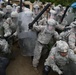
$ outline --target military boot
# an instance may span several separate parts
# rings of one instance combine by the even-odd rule
[[[50,71],[51,67],[46,65],[46,67],[45,65],[43,71],[42,75],[48,75]]]

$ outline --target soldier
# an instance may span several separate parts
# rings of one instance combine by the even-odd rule
[[[11,53],[11,51],[10,51],[8,42],[3,38],[4,37],[0,35],[0,53],[3,52],[1,53],[6,54]]]
[[[20,10],[20,6],[17,6],[15,12],[16,10],[19,14]]]
[[[5,21],[3,25],[4,31],[4,36],[8,42],[10,46],[11,47],[9,47],[12,52],[13,41],[14,43],[14,38],[17,34],[17,29],[18,21],[16,20],[18,20],[17,16],[18,18],[18,13],[16,12],[12,12],[11,15],[12,16],[6,19],[8,20]]]
[[[50,16],[50,6],[45,12],[40,19],[38,23],[40,25],[47,25],[47,20]],[[45,4],[44,8],[46,6]]]
[[[50,14],[48,18],[52,18],[57,21],[56,30],[56,31],[60,32],[60,31],[64,30],[65,26],[61,26],[63,25],[61,23],[60,25],[57,19],[58,15],[57,17],[58,14],[56,13],[58,12],[52,9],[50,10]]]
[[[68,43],[71,49],[76,53],[76,21],[75,21],[71,23],[70,26],[71,27],[72,27],[70,31],[70,34],[68,38]]]
[[[59,6],[55,6],[53,9],[57,12],[57,15],[60,11],[60,7]]]
[[[38,4],[39,6],[42,5],[42,2],[38,0],[35,0],[33,4],[33,5]]]
[[[9,5],[6,6],[6,10],[5,19],[6,19],[11,16],[12,9],[13,8]]]
[[[66,31],[62,31],[60,34],[61,39],[67,42],[68,44],[68,38],[71,32],[72,31],[68,30]]]
[[[37,67],[39,62],[40,56],[41,58],[41,53],[44,46],[45,45],[47,45],[49,43],[53,36],[57,39],[59,39],[59,35],[58,34],[55,30],[55,25],[56,27],[57,23],[54,19],[48,19],[48,25],[44,26],[41,25],[37,26],[33,25],[35,26],[32,27],[38,31],[40,31],[38,35],[38,37],[37,41],[34,51],[33,63],[32,61],[33,65],[33,67]]]
[[[9,52],[10,53],[9,45],[7,41],[5,40],[4,35],[4,30],[2,24],[3,26],[3,20],[4,12],[0,11],[0,75],[5,75],[5,71],[8,63],[9,61],[8,57],[7,59],[6,56]]]
[[[35,4],[33,7],[33,16],[34,18],[39,14],[40,10],[40,8],[38,4]]]
[[[11,17],[7,18],[8,19],[4,22],[3,26],[5,30],[5,31],[4,34],[5,32],[4,36],[5,38],[8,34],[8,36],[12,35],[16,32],[18,21],[17,23],[18,17],[18,13],[16,11],[11,13]]]
[[[3,16],[6,14],[2,11],[0,11],[0,25],[2,26],[4,21]]]
[[[0,10],[3,10],[4,2],[2,0],[0,3]]]
[[[76,19],[76,2],[75,2],[72,4],[71,5],[67,11],[65,17],[62,22],[66,22],[65,26],[69,26],[71,23],[72,22]]]
[[[1,50],[3,51],[1,52],[8,53],[8,44],[6,40],[4,38],[4,34],[3,23],[4,21],[3,20],[4,12],[0,11],[0,47],[3,49],[0,49]]]
[[[16,11],[17,4],[16,3],[12,3],[14,4],[11,6],[13,6],[12,11]]]
[[[46,10],[45,14],[42,15],[35,24],[40,25],[46,25],[46,21],[48,12]],[[34,18],[39,14],[43,7],[44,6],[40,6],[37,4],[36,3],[33,7],[33,18]]]
[[[73,51],[73,50],[70,49],[68,45],[65,41],[59,40],[61,41],[57,41],[56,44],[57,45],[52,48],[48,57],[46,60],[46,62],[44,64],[44,68],[43,75],[48,75],[48,74],[51,68],[51,71],[57,72],[59,75],[76,75],[75,70],[76,72],[76,63],[75,65],[76,61],[76,56]]]
[[[75,37],[76,29],[75,31],[76,27],[76,21],[75,21],[70,24],[71,25],[66,27],[66,31],[64,31],[61,33],[60,34],[61,39],[67,42],[68,43],[70,48],[76,53],[76,44],[75,46],[76,42],[75,39],[76,35]]]
[[[50,11],[50,15],[49,18],[52,18],[56,20],[57,11],[56,13],[56,11],[51,9]]]

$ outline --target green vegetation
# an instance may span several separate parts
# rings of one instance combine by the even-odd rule
[[[51,2],[57,4],[61,4],[66,6],[72,4],[74,2],[76,2],[76,0],[41,0],[39,1],[46,2]],[[34,2],[36,0],[31,0],[29,1]]]

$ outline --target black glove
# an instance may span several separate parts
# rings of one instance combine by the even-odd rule
[[[3,38],[7,39],[5,40],[8,41],[12,39],[13,39],[14,35],[11,35]]]
[[[29,27],[30,30],[31,28],[32,30],[33,26],[30,22]]]
[[[65,26],[64,31],[70,30],[72,28],[68,27],[66,27]]]

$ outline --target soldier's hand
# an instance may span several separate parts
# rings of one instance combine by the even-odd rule
[[[29,29],[32,29],[33,27],[33,26],[30,22],[29,24]]]
[[[59,40],[62,40],[62,37],[60,35]]]
[[[4,33],[4,37],[7,37],[11,35],[11,32],[7,32],[5,35]]]
[[[65,26],[64,31],[70,30],[72,28],[68,27],[66,27]]]
[[[16,32],[12,34],[14,35],[12,36],[17,36],[17,32]]]
[[[58,74],[61,75],[64,73],[61,71],[59,71]]]

